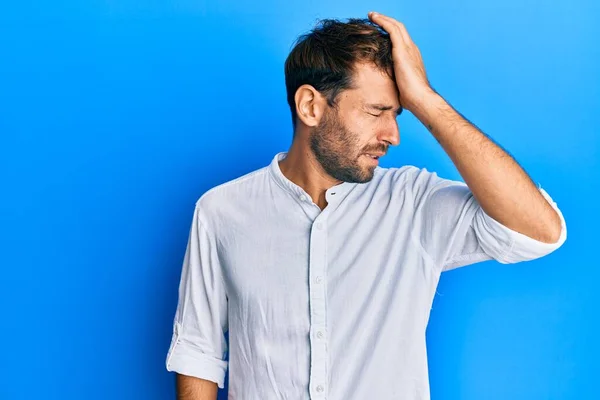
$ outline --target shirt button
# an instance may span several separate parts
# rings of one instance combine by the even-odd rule
[[[304,195],[302,195],[299,197],[301,201],[306,201],[307,199],[308,198]]]
[[[316,388],[316,391],[320,393],[324,391],[324,387],[322,385],[318,385]]]
[[[325,336],[324,335],[322,331],[318,331],[316,335],[317,337],[317,338],[321,339]]]
[[[319,222],[319,223],[316,224],[316,228],[320,230],[323,228],[323,224]]]
[[[315,282],[317,283],[321,283],[322,281],[322,276],[318,276],[315,278]]]

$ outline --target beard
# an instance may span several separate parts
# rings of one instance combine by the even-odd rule
[[[345,182],[358,183],[365,183],[371,181],[374,175],[375,166],[362,166],[358,158],[367,151],[366,149],[360,150],[360,144],[359,135],[351,131],[345,127],[334,111],[326,111],[319,125],[313,129],[310,139],[310,147],[316,159],[320,164],[326,173],[335,179]],[[377,146],[376,151],[386,152],[387,147]]]

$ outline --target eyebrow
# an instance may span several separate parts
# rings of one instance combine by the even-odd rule
[[[377,103],[375,104],[366,104],[366,106],[370,108],[375,109],[382,111],[386,111],[391,110],[394,108],[393,106],[385,105]],[[403,109],[403,108],[401,105],[396,111],[396,115],[398,115],[398,116],[402,113]]]

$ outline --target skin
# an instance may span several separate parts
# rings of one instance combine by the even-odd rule
[[[208,380],[180,374],[176,374],[176,388],[177,400],[217,400],[218,388],[217,383]]]
[[[397,144],[399,140],[395,113],[382,111],[373,107],[366,93],[361,94],[358,90],[359,96],[359,102],[354,106],[360,112],[342,114],[335,108],[326,110],[320,124],[314,129],[309,137],[310,147],[317,160],[326,173],[338,181],[365,183],[372,179],[377,162],[372,160],[373,156],[377,157],[386,153],[388,146]],[[359,81],[379,82],[383,90],[393,93],[393,89],[389,84],[390,80],[385,78],[381,73],[368,66],[362,66],[359,75]],[[377,126],[383,124],[387,129],[382,137],[374,137],[368,141],[362,137],[361,131],[372,132],[372,136],[377,134]],[[352,129],[348,127],[348,122],[356,121]],[[387,107],[395,110],[400,107],[396,105]]]
[[[298,119],[294,140],[285,159],[279,162],[283,174],[289,179],[303,188],[322,209],[326,207],[325,193],[327,189],[344,181],[351,182],[367,182],[372,179],[377,163],[365,154],[385,154],[390,146],[399,144],[399,128],[396,118],[401,110],[397,87],[392,79],[384,72],[369,64],[356,64],[355,69],[354,81],[356,88],[342,91],[336,99],[337,108],[330,108],[327,104],[326,98],[310,85],[302,85],[297,91],[295,96]],[[387,110],[378,109],[373,105],[384,106]]]
[[[323,96],[310,85],[303,85],[297,90],[295,97],[298,120],[294,140],[285,159],[279,162],[282,173],[290,180],[303,188],[321,209],[326,208],[325,191],[343,181],[368,181],[372,177],[374,161],[360,154],[371,151],[385,152],[389,146],[399,144],[399,130],[395,110],[401,107],[413,113],[443,147],[486,214],[509,228],[539,241],[547,243],[556,243],[560,237],[561,227],[560,218],[526,173],[512,157],[446,102],[429,84],[421,54],[402,23],[388,16],[371,12],[369,19],[383,28],[391,36],[395,81],[369,64],[356,64],[354,79],[357,88],[344,91],[339,95],[337,110],[331,110]],[[390,110],[381,112],[368,108],[366,103],[379,103],[389,106]],[[314,152],[315,142],[327,151]],[[380,115],[375,118],[371,113]]]

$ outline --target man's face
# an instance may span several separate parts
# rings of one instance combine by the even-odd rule
[[[311,133],[309,146],[327,174],[335,179],[346,182],[366,183],[372,179],[378,162],[378,158],[386,153],[389,145],[397,145],[399,141],[399,131],[396,119],[400,107],[397,88],[394,81],[384,73],[367,64],[359,64],[354,77],[355,89],[346,90],[338,95],[337,109],[329,108],[325,111],[319,124]]]

